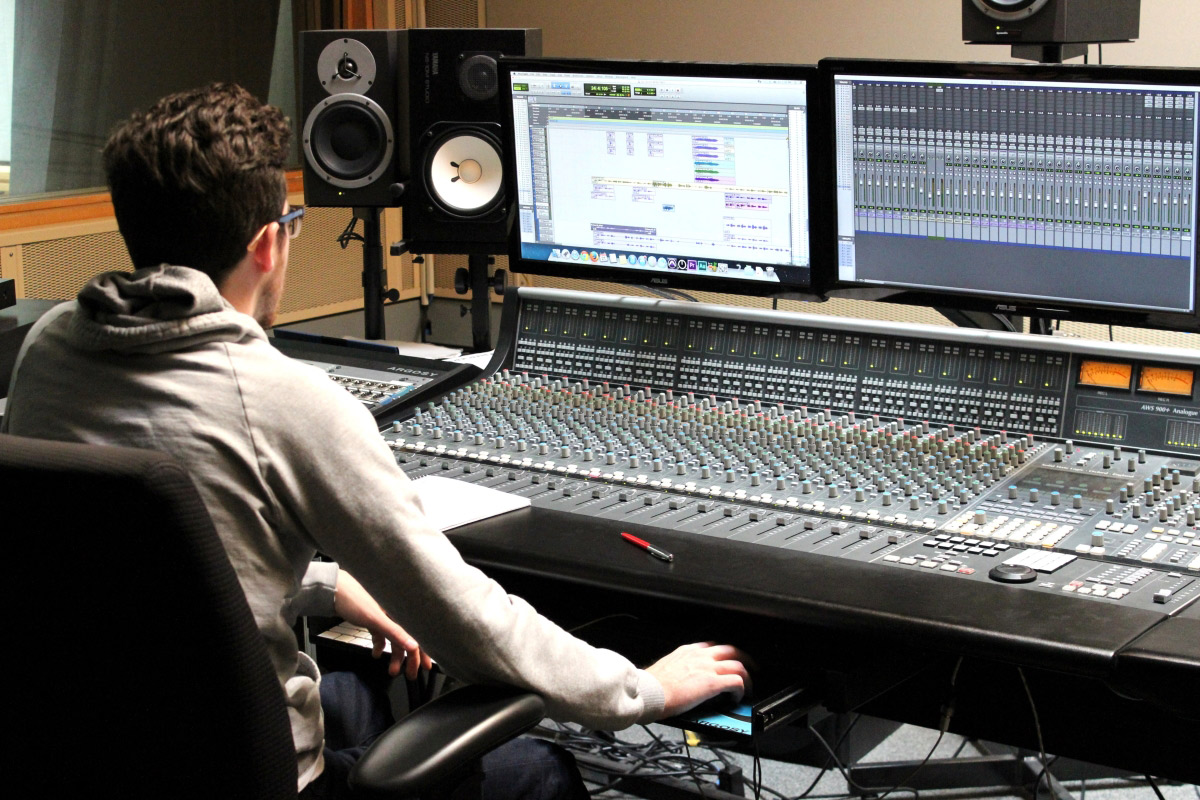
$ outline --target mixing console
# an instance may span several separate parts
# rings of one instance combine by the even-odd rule
[[[378,421],[386,421],[409,410],[422,401],[440,394],[479,375],[479,368],[469,365],[402,355],[387,346],[315,336],[287,330],[277,330],[271,340],[274,346],[289,357],[318,368],[365,406]]]
[[[1200,596],[1200,425],[1193,381],[1200,354],[1023,335],[840,319],[523,288],[508,301],[505,325],[516,330],[500,371],[424,406],[383,433],[408,475],[440,474],[526,496],[538,507],[612,520],[615,528],[638,525],[978,581],[996,581],[1098,602],[1117,603],[1176,613]]]

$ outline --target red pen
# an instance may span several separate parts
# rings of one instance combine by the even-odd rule
[[[653,546],[644,540],[627,532],[621,532],[621,537],[628,542],[648,552],[653,556],[661,560],[668,562],[672,562],[674,557],[672,554]]]

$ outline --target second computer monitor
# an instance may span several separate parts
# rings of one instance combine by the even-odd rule
[[[509,263],[515,271],[713,291],[764,294],[810,287],[809,102],[815,67],[516,59],[502,63],[501,78],[509,92],[513,135],[509,185],[518,210]]]
[[[1194,330],[1197,319],[1196,252],[1197,135],[1200,71],[1068,66],[828,60],[820,63],[831,98],[835,167],[836,257],[840,286],[873,288],[879,294],[907,302]]]

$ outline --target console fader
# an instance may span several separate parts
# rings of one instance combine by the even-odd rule
[[[504,321],[511,333],[491,375],[431,402],[383,432],[408,475],[440,474],[528,496],[536,507],[882,565],[959,580],[998,581],[1095,602],[1135,605],[1174,615],[1200,596],[1200,414],[1194,379],[1200,353],[1054,338],[813,316],[561,291],[521,289],[510,298]]]

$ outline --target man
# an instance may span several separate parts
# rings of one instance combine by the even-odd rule
[[[286,118],[234,85],[215,84],[167,97],[118,126],[105,147],[104,159],[118,225],[137,271],[99,275],[71,302],[53,309],[30,331],[15,369],[4,426],[16,435],[153,448],[173,454],[191,471],[246,593],[286,696],[298,758],[298,786],[309,796],[337,796],[360,747],[349,752],[326,746],[357,718],[362,695],[354,688],[321,686],[317,667],[297,649],[291,626],[301,614],[338,614],[393,642],[393,675],[406,655],[410,675],[432,655],[446,672],[462,680],[506,682],[541,693],[552,716],[610,730],[680,712],[720,692],[741,693],[746,674],[736,650],[728,646],[690,645],[642,671],[614,652],[595,649],[572,637],[464,562],[448,540],[425,521],[417,498],[362,406],[318,371],[289,360],[271,347],[263,331],[274,319],[300,211],[289,213],[283,169],[289,134]],[[508,776],[486,792],[519,790]],[[317,550],[337,559],[338,564],[311,562]],[[322,725],[322,699],[332,724],[329,736]],[[577,775],[563,792],[580,792]],[[339,741],[339,747],[352,748],[361,741]]]

